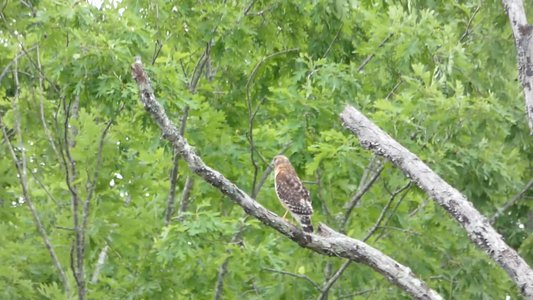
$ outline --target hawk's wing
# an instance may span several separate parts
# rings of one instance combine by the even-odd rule
[[[313,212],[309,193],[303,184],[297,176],[288,172],[280,172],[275,179],[275,188],[277,195],[281,201],[293,214],[304,215],[311,215]]]

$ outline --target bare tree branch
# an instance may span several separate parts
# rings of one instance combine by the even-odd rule
[[[156,99],[149,79],[138,56],[132,66],[132,75],[139,88],[141,101],[147,111],[161,129],[163,137],[169,141],[178,149],[184,160],[192,171],[214,187],[218,189],[231,200],[243,208],[246,213],[256,218],[266,225],[278,231],[301,246],[324,255],[341,257],[363,263],[369,266],[386,277],[389,281],[398,286],[416,299],[443,299],[413,274],[410,269],[404,266],[377,250],[360,241],[356,240],[334,231],[322,224],[318,228],[318,234],[307,234],[295,226],[289,223],[279,216],[266,209],[217,171],[207,166],[183,137],[179,135],[178,130],[168,117],[164,109]]]
[[[518,73],[524,92],[527,116],[530,129],[530,134],[533,135],[533,50],[533,25],[528,24],[524,4],[522,0],[502,0],[504,8],[509,18],[515,41],[517,51]]]
[[[514,196],[509,200],[500,208],[497,211],[490,219],[490,223],[492,224],[508,209],[521,199],[522,199],[525,194],[533,187],[533,179],[531,179],[519,193]]]
[[[75,256],[72,259],[71,265],[73,273],[77,286],[78,299],[82,300],[86,298],[86,287],[84,267],[84,258],[83,229],[80,220],[80,205],[82,204],[80,199],[78,189],[75,183],[77,176],[76,163],[71,154],[71,149],[75,144],[75,140],[69,136],[77,134],[77,128],[70,125],[70,119],[77,117],[79,105],[79,95],[76,95],[74,102],[69,101],[68,106],[65,100],[63,102],[65,117],[64,124],[64,148],[60,145],[66,156],[62,155],[63,161],[65,167],[66,183],[71,195],[71,203],[73,218],[73,222],[75,234],[75,240],[70,254]]]
[[[533,271],[521,257],[510,247],[506,244],[501,237],[490,225],[487,219],[476,210],[466,197],[443,180],[416,156],[397,142],[384,132],[357,110],[351,106],[347,106],[341,114],[343,125],[358,137],[362,146],[388,159],[396,166],[404,172],[408,178],[416,184],[448,212],[465,230],[472,241],[482,249],[505,270],[517,285],[526,298],[533,298]]]
[[[21,156],[20,161],[16,154],[14,148],[9,139],[8,134],[2,120],[2,116],[0,114],[0,125],[4,138],[9,150],[17,171],[25,203],[26,203],[32,215],[34,223],[43,240],[54,265],[58,271],[65,290],[66,295],[70,297],[70,288],[67,277],[51,242],[34,205],[29,193],[27,179],[26,159],[24,146],[20,147]],[[20,126],[20,113],[17,102],[19,93],[18,70],[18,60],[14,59],[15,97],[14,109],[17,113],[15,123],[15,129],[19,138],[19,143],[23,144],[22,134]]]

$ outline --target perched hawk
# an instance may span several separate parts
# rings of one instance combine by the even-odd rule
[[[299,178],[287,157],[278,154],[273,160],[275,168],[275,187],[276,193],[280,201],[285,208],[290,211],[294,219],[298,221],[305,232],[313,232],[313,227],[311,221],[311,216],[313,212],[309,193]]]

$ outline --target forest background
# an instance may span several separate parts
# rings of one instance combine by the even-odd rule
[[[447,299],[522,299],[523,293],[506,271],[472,241],[461,225],[396,166],[360,145],[360,139],[345,128],[339,116],[347,104],[355,107],[462,193],[529,265],[533,266],[533,149],[517,62],[517,48],[507,13],[500,1],[125,1],[94,4],[78,1],[4,1],[0,9],[0,109],[2,136],[0,158],[0,299],[223,299],[409,299],[413,294],[393,284],[368,263],[351,263],[306,249],[243,211],[231,198],[193,173],[180,152],[141,104],[138,81],[132,79],[131,66],[136,55],[141,56],[157,101],[203,161],[278,216],[285,213],[274,192],[270,161],[276,154],[287,154],[311,193],[315,212],[312,221],[362,241],[408,268],[430,288]],[[525,14],[533,15],[531,2],[526,1]]]

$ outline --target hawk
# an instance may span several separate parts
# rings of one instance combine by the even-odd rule
[[[291,164],[288,158],[282,155],[274,156],[274,161],[275,191],[282,205],[290,212],[294,219],[298,221],[304,231],[309,233],[313,232],[313,227],[311,221],[311,217],[313,210],[309,193],[299,178],[295,170]],[[284,216],[287,214],[287,211]]]

